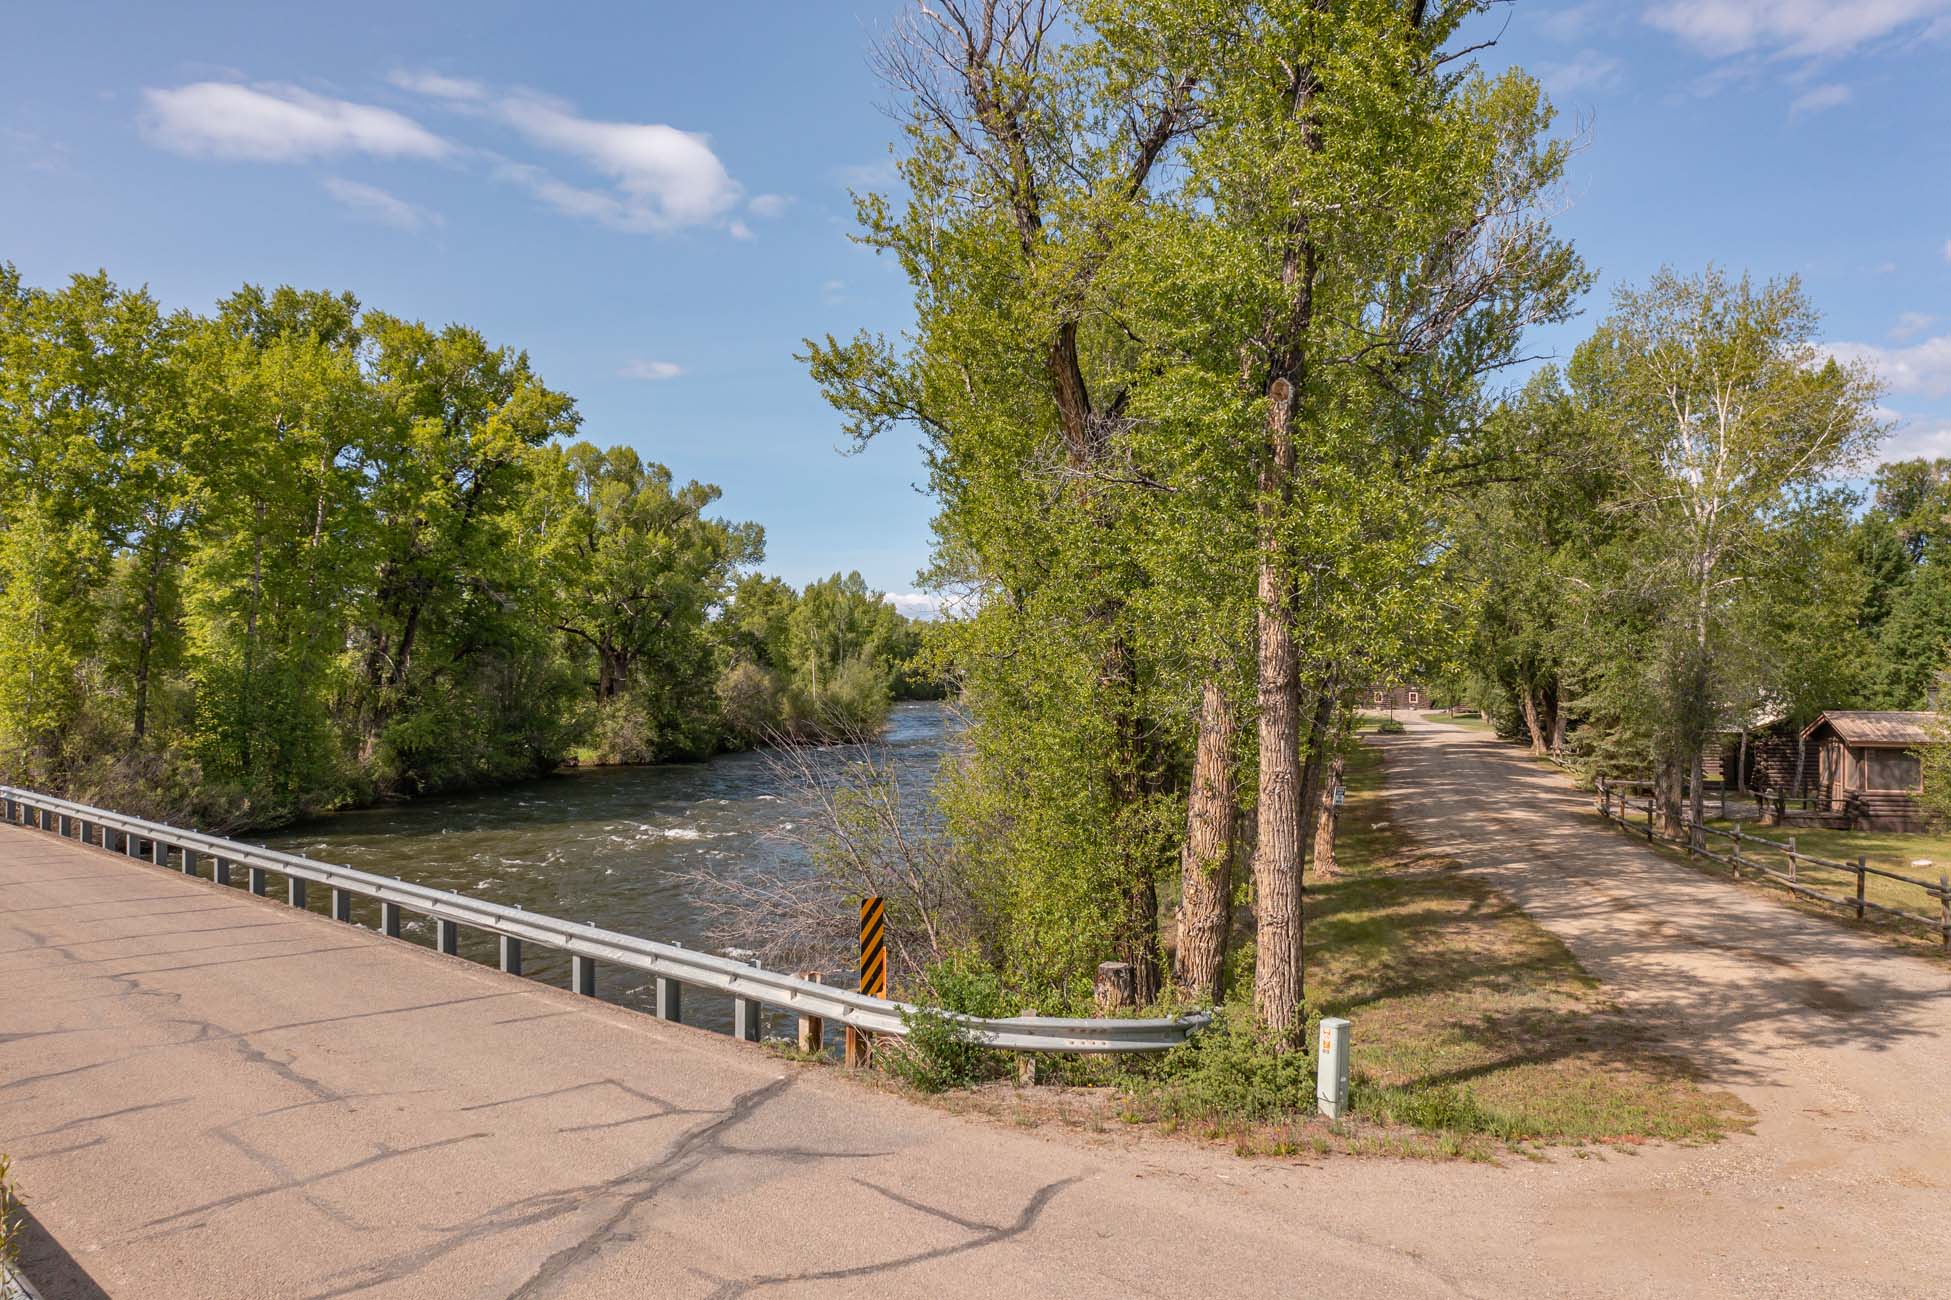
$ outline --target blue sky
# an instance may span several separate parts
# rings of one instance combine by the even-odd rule
[[[530,352],[546,380],[578,397],[589,439],[632,444],[680,474],[721,484],[726,514],[766,524],[770,569],[796,582],[856,567],[877,587],[907,594],[927,556],[928,505],[916,448],[896,438],[843,458],[835,420],[791,356],[804,335],[902,327],[909,297],[896,268],[850,244],[847,188],[884,180],[894,131],[866,54],[900,0],[520,5],[499,0],[452,4],[7,4],[3,23],[14,53],[0,99],[0,254],[38,284],[98,266],[176,306],[206,307],[245,280],[353,290],[368,304],[437,323],[458,319]],[[1584,319],[1537,340],[1544,350],[1568,351],[1603,309],[1609,289],[1667,264],[1802,275],[1837,351],[1875,363],[1887,379],[1894,454],[1951,454],[1951,0],[1711,0],[1564,4],[1522,0],[1477,19],[1472,39],[1500,36],[1488,64],[1520,63],[1540,76],[1581,140],[1560,224],[1603,276]]]

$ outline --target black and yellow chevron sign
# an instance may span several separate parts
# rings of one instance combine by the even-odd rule
[[[887,981],[884,922],[884,899],[877,896],[862,898],[860,909],[860,992],[886,998]]]

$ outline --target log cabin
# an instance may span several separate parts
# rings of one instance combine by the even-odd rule
[[[1802,739],[1818,754],[1817,796],[1832,814],[1841,814],[1848,829],[1911,832],[1923,830],[1924,813],[1916,796],[1923,786],[1918,747],[1945,740],[1946,717],[1932,712],[1833,710],[1821,714],[1802,731]]]

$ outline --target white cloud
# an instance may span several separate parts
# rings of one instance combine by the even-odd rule
[[[1951,239],[1947,239],[1942,249],[1942,254],[1947,262],[1951,262]]]
[[[770,193],[755,195],[747,204],[747,210],[752,216],[768,219],[777,218],[783,215],[795,200],[789,195]]]
[[[743,220],[734,219],[729,223],[728,232],[732,238],[743,241],[750,241],[756,237],[751,229]]]
[[[1951,421],[1927,420],[1902,422],[1879,449],[1875,458],[1876,464],[1887,464],[1899,461],[1921,458],[1932,459],[1951,456]]]
[[[684,374],[683,368],[677,363],[664,360],[637,359],[629,362],[617,372],[622,377],[634,379],[658,381],[674,379]]]
[[[846,285],[844,280],[833,278],[825,281],[821,284],[820,289],[822,300],[829,304],[838,304],[846,301],[845,296]]]
[[[1581,49],[1570,61],[1562,63],[1543,63],[1539,65],[1540,78],[1546,89],[1554,95],[1604,91],[1616,85],[1620,79],[1621,64],[1618,59],[1591,49]]]
[[[1939,335],[1909,346],[1889,348],[1867,343],[1837,342],[1825,345],[1824,351],[1844,362],[1866,362],[1876,371],[1890,391],[1898,393],[1920,393],[1934,397],[1951,396],[1951,335]]]
[[[1809,112],[1817,112],[1841,106],[1851,101],[1852,95],[1847,85],[1831,83],[1816,86],[1796,97],[1790,107],[1791,116]]]
[[[685,225],[715,224],[736,206],[741,192],[711,148],[706,137],[660,124],[609,122],[581,117],[561,101],[527,92],[518,92],[495,105],[493,112],[535,145],[575,158],[611,179],[615,188],[606,192],[564,186],[548,177],[534,185],[538,193],[563,211],[593,218],[615,228],[636,233],[663,233]]]
[[[250,161],[289,162],[353,153],[387,157],[441,158],[452,150],[447,142],[404,115],[382,107],[329,98],[287,84],[202,82],[169,89],[144,90],[145,109],[140,124],[144,135],[155,145],[186,155]]]
[[[439,214],[406,201],[379,187],[338,177],[326,177],[322,183],[328,194],[347,208],[357,217],[405,231],[417,231],[427,226],[443,224]]]
[[[1951,0],[1661,0],[1647,8],[1645,21],[1673,34],[1705,54],[1715,56],[1756,53],[1794,57],[1814,57],[1846,53],[1862,45],[1916,25],[1951,10]]]
[[[918,592],[903,593],[885,593],[882,598],[884,602],[892,606],[900,613],[910,618],[921,619],[932,619],[942,612],[942,602],[934,595]]]
[[[1889,337],[1901,342],[1919,336],[1940,318],[1932,314],[1913,311],[1907,311],[1900,314],[1895,325],[1889,331]]]
[[[487,99],[487,89],[483,83],[469,79],[452,77],[432,71],[418,71],[396,70],[387,78],[394,86],[419,94],[452,101],[476,102]]]

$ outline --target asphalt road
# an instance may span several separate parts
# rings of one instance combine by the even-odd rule
[[[674,1026],[226,889],[13,827],[0,827],[0,1149],[12,1153],[33,1220],[25,1263],[50,1300],[315,1297],[960,1297],[1895,1296],[1943,1294],[1951,1197],[1951,966],[1907,956],[1658,858],[1597,824],[1560,780],[1475,734],[1423,727],[1388,742],[1395,815],[1519,899],[1636,1009],[1761,1113],[1755,1134],[1714,1146],[1476,1165],[1377,1160],[1245,1161],[1180,1140],[1028,1130],[947,1115],[699,1030]]]

